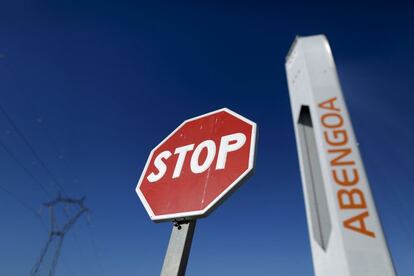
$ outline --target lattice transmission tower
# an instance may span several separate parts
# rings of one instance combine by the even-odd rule
[[[49,209],[50,223],[50,228],[47,241],[41,252],[37,261],[31,271],[31,276],[54,276],[62,248],[63,241],[65,236],[78,219],[89,210],[84,204],[85,197],[78,199],[63,197],[60,194],[57,198],[49,202],[42,204]],[[61,206],[66,220],[64,223],[58,224],[56,216],[57,208]],[[78,210],[71,215],[68,214],[68,206],[74,207]]]

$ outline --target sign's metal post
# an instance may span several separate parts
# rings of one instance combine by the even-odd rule
[[[185,275],[186,268],[190,252],[193,237],[196,224],[196,220],[192,220],[188,221],[180,222],[175,222],[172,230],[169,243],[161,272],[161,276],[181,276]]]

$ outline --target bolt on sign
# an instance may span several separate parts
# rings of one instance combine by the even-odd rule
[[[319,276],[394,276],[395,272],[389,251],[384,236],[369,185],[339,82],[333,57],[326,37],[322,35],[296,38],[286,59],[285,64],[298,151],[306,210],[315,274]]]
[[[232,192],[252,172],[254,163],[256,136],[256,124],[227,108],[223,108],[185,121],[158,145],[152,150],[136,187],[136,191],[151,219],[155,221],[176,220],[188,220],[206,216]]]

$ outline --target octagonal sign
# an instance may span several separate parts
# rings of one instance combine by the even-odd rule
[[[206,216],[232,192],[252,171],[254,163],[256,131],[256,124],[227,108],[223,108],[185,121],[156,147],[152,150],[136,187],[136,191],[152,220],[156,221],[189,219]]]

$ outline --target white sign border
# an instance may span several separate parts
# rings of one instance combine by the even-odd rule
[[[255,160],[256,138],[257,127],[256,123],[227,108],[223,108],[195,117],[186,120],[182,123],[171,133],[164,139],[151,151],[136,187],[136,192],[150,217],[153,221],[157,222],[173,220],[186,220],[206,216],[225,199],[226,194],[227,195],[253,170]],[[187,123],[201,118],[224,111],[251,125],[252,127],[249,161],[248,167],[241,175],[207,206],[204,209],[190,212],[182,212],[165,215],[155,215],[140,189],[141,184],[153,155],[156,150],[182,127]]]

